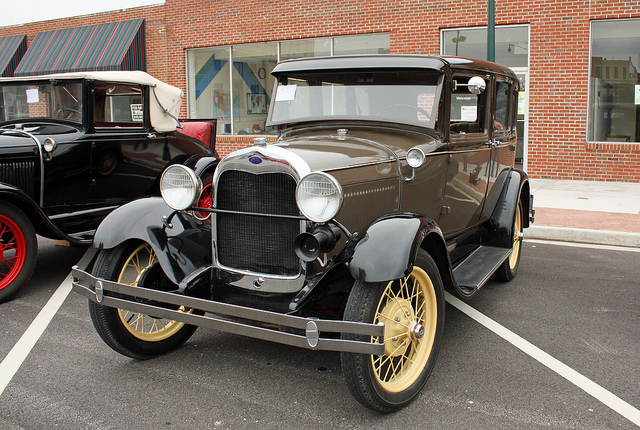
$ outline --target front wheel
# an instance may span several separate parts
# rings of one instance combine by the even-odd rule
[[[384,322],[385,326],[384,338],[385,352],[380,356],[351,353],[342,353],[341,358],[343,371],[348,387],[357,401],[370,409],[385,413],[397,410],[409,404],[419,393],[426,382],[435,364],[443,335],[445,306],[443,284],[436,264],[424,250],[420,250],[413,269],[408,276],[390,282],[370,283],[356,282],[350,294],[345,311],[345,320],[372,323]],[[345,335],[345,338],[363,341],[378,342],[379,338]]]
[[[101,338],[114,350],[129,357],[140,359],[149,359],[178,348],[191,337],[197,327],[164,318],[160,318],[136,312],[108,307],[89,301],[89,310],[93,324]],[[166,276],[159,265],[156,255],[148,243],[131,243],[118,246],[113,249],[101,251],[97,259],[92,273],[97,277],[125,284],[166,291],[176,288]],[[181,311],[192,313],[199,311],[180,307]]]
[[[34,228],[24,213],[16,207],[8,203],[0,202],[0,303],[9,300],[25,285],[31,276],[36,264],[37,249],[38,245]]]

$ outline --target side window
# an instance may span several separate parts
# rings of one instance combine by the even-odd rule
[[[144,110],[142,88],[137,85],[117,83],[101,82],[96,81],[94,85],[94,123],[96,127],[142,127],[144,119]]]
[[[454,80],[457,84],[451,95],[450,124],[450,132],[452,139],[459,135],[474,133],[486,134],[487,102],[487,90],[478,95],[469,92],[467,85],[471,76],[454,76]]]
[[[496,135],[509,134],[512,132],[513,124],[513,110],[512,105],[514,101],[513,98],[513,89],[512,84],[505,81],[497,81],[496,83],[495,114],[493,124],[493,130]]]

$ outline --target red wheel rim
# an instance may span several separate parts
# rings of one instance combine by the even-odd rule
[[[15,222],[6,216],[0,215],[0,290],[11,284],[21,271],[25,262],[26,250],[25,239],[22,232]]]
[[[213,196],[212,188],[212,184],[207,184],[203,189],[199,198],[196,204],[197,207],[204,208],[212,208],[212,194]],[[210,213],[206,212],[197,212],[199,219],[205,219],[209,217]]]

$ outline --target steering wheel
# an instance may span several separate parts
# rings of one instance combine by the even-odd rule
[[[397,108],[408,108],[424,115],[427,119],[428,120],[430,120],[431,114],[425,110],[419,107],[411,105],[405,104],[393,104],[384,107],[377,112],[378,117],[379,116],[384,112],[388,110],[393,110]]]
[[[57,118],[68,119],[73,114],[77,114],[81,116],[82,114],[81,112],[75,109],[71,108],[61,108],[56,112],[56,116]]]

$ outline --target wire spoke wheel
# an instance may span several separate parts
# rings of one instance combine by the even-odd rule
[[[169,319],[132,311],[107,307],[89,300],[89,309],[93,324],[101,338],[114,350],[126,356],[141,359],[151,358],[178,348],[191,337],[197,327]],[[165,275],[150,244],[137,242],[120,245],[113,249],[100,251],[93,270],[95,276],[125,284],[165,291],[177,288]],[[190,313],[202,314],[201,311],[176,307],[172,309]]]
[[[36,265],[37,247],[37,241],[34,229],[27,216],[17,207],[4,202],[0,202],[0,303],[12,298],[28,281]]]
[[[497,269],[496,274],[497,278],[502,281],[507,282],[511,281],[516,276],[520,259],[522,247],[521,247],[523,236],[523,215],[522,202],[520,201],[517,206],[515,211],[513,225],[511,241],[512,241],[512,249],[508,259]]]
[[[179,331],[186,324],[163,318],[158,318],[137,312],[126,310],[118,309],[119,316],[124,326],[131,334],[140,339],[151,342],[163,340],[169,338]],[[120,283],[137,286],[142,278],[151,267],[158,263],[157,258],[150,245],[145,243],[139,246],[129,257],[125,262],[117,280]],[[180,307],[180,310],[185,311],[185,307]]]
[[[404,278],[390,282],[385,289],[377,309],[374,323],[385,322],[385,354],[381,356],[371,356],[372,365],[378,382],[385,390],[392,392],[400,392],[408,388],[417,380],[425,366],[434,343],[437,324],[437,301],[433,284],[424,270],[415,266],[410,275]],[[380,341],[374,337],[373,342]]]
[[[383,341],[385,346],[384,354],[379,356],[351,353],[341,353],[343,373],[348,386],[355,399],[366,407],[381,412],[392,412],[409,404],[419,393],[425,384],[435,364],[442,338],[444,323],[444,289],[437,265],[425,251],[419,250],[414,267],[407,276],[388,282],[369,283],[365,282],[355,282],[346,305],[344,320],[371,323],[385,323],[384,339],[354,335],[343,335],[345,339],[379,343]]]

